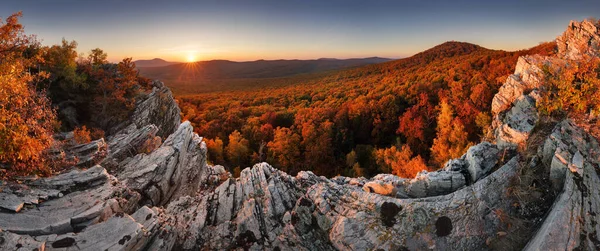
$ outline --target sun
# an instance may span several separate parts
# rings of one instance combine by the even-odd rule
[[[187,62],[190,63],[195,62],[196,60],[196,56],[193,52],[189,52],[186,57]]]

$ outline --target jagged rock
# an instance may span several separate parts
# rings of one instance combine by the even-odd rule
[[[557,38],[558,55],[563,58],[573,60],[579,60],[586,56],[600,56],[600,24],[598,21],[592,22],[592,20],[585,20],[581,22],[575,21],[571,21],[566,31],[562,35]]]
[[[105,183],[109,176],[107,172],[103,167],[97,165],[91,168],[83,170],[79,169],[74,169],[69,172],[43,179],[39,179],[32,182],[31,185],[40,188],[58,190],[62,192],[69,191],[77,190],[77,186],[78,187],[90,188],[100,184]]]
[[[65,134],[55,135],[56,139],[64,138],[70,144],[74,144],[74,145],[59,149],[55,147],[49,150],[50,157],[54,160],[58,161],[62,160],[73,161],[75,167],[84,168],[88,168],[98,164],[104,160],[107,152],[107,145],[103,138],[83,144],[75,144],[73,138],[73,133],[71,132]]]
[[[38,240],[45,239],[47,250],[139,250],[145,247],[151,238],[157,234],[158,226],[158,219],[157,212],[146,207],[142,207],[132,215],[114,216],[103,222],[91,226],[78,233],[71,233],[59,235],[37,237]]]
[[[492,103],[492,113],[496,115],[509,108],[517,98],[530,91],[539,87],[544,77],[543,72],[540,68],[543,65],[556,61],[556,59],[547,57],[543,57],[536,55],[531,56],[523,56],[519,57],[514,74],[510,75],[494,97]]]
[[[503,147],[515,147],[519,144],[525,142],[528,138],[530,133],[533,129],[539,119],[539,116],[535,105],[536,103],[535,99],[529,95],[522,95],[514,102],[513,106],[503,117],[501,126],[497,127],[495,132],[496,136],[497,144]]]
[[[155,125],[158,129],[157,135],[164,139],[174,132],[178,127],[181,121],[180,110],[170,90],[161,81],[154,81],[153,84],[154,87],[151,93],[149,94],[143,99],[137,102],[135,110],[128,121],[108,131],[110,135],[119,134],[119,131],[126,129],[132,124],[134,124],[136,128],[143,128],[148,125]]]
[[[470,182],[473,183],[480,179],[491,172],[492,168],[497,164],[499,157],[498,155],[499,151],[497,147],[493,145],[488,142],[483,142],[479,144],[471,147],[467,151],[465,159],[468,164],[468,171],[470,175]]]
[[[161,146],[161,147],[148,154],[139,154],[128,161],[126,165],[122,167],[122,171],[117,174],[117,177],[122,180],[131,188],[140,192],[146,199],[148,204],[153,205],[163,205],[173,199],[181,196],[194,194],[197,190],[200,184],[200,179],[204,172],[210,170],[205,168],[206,162],[206,145],[198,135],[193,133],[193,129],[190,123],[186,121],[180,125],[176,132],[169,136]]]
[[[251,246],[257,243],[266,243],[275,239],[277,233],[282,231],[281,221],[283,220],[285,213],[292,209],[300,196],[302,189],[298,181],[298,177],[294,178],[273,168],[265,163],[255,165],[252,169],[248,168],[242,170],[240,178],[227,180],[210,192],[203,192],[201,196],[193,197],[182,197],[169,205],[166,212],[174,218],[169,221],[178,223],[175,227],[179,241],[182,249],[192,249],[199,246],[203,246],[210,249],[223,249],[235,247]],[[306,175],[312,179],[317,179],[319,177]]]
[[[97,188],[86,191],[74,192],[57,199],[50,200],[40,204],[37,208],[31,209],[24,209],[20,212],[16,214],[6,213],[0,212],[0,227],[4,230],[15,233],[33,235],[59,234],[71,232],[93,223],[98,220],[100,216],[105,216],[121,211],[117,200],[113,199],[109,199],[115,190],[109,182]]]
[[[600,250],[597,212],[600,206],[599,147],[595,139],[568,121],[560,122],[552,131],[540,145],[536,139],[527,143],[536,143],[538,151],[527,151],[526,156],[505,156],[510,147],[526,141],[539,118],[534,104],[543,75],[542,67],[551,70],[560,69],[566,60],[553,57],[527,56],[520,58],[514,74],[509,77],[493,100],[494,128],[497,145],[483,142],[470,148],[462,157],[448,161],[441,171],[419,173],[415,179],[404,179],[385,173],[370,179],[341,177],[328,179],[303,170],[293,177],[264,163],[242,170],[240,178],[234,178],[221,166],[206,166],[206,147],[188,122],[180,123],[178,109],[168,89],[158,82],[150,95],[139,102],[132,119],[110,133],[108,160],[102,163],[112,165],[111,171],[118,179],[99,166],[84,170],[75,170],[55,177],[26,181],[21,184],[1,184],[0,203],[0,249],[10,249],[19,244],[23,248],[45,250],[87,249],[92,250],[195,250],[199,249],[294,250],[422,250],[430,249],[490,250],[490,240],[507,235],[506,230],[511,228],[502,212],[515,212],[514,183],[525,169],[542,167],[547,176],[537,178],[535,182],[550,180],[559,195],[540,227],[525,250],[577,249]],[[597,55],[596,31],[587,24],[573,24],[559,40],[559,55],[570,60],[580,54]],[[157,135],[167,139],[158,148],[140,152],[146,141],[153,140]],[[165,205],[166,209],[145,207],[140,205]]]
[[[114,168],[119,165],[119,163],[128,157],[132,157],[149,149],[144,149],[149,141],[153,140],[156,136],[158,129],[155,125],[151,124],[138,129],[135,124],[132,124],[117,134],[109,137],[108,142],[109,149],[107,157],[102,164],[105,166]]]
[[[600,209],[600,178],[597,171],[600,164],[599,146],[595,139],[566,120],[557,125],[548,139],[538,152],[547,163],[550,158],[555,173],[550,173],[554,187],[560,186],[560,193],[544,222],[536,234],[528,244],[525,250],[551,250],[556,248],[571,250],[600,250],[600,226],[596,223],[600,221],[598,213]],[[547,150],[556,147],[554,156],[548,156],[552,151]],[[556,161],[561,162],[560,167],[554,167]]]

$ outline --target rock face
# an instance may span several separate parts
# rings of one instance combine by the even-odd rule
[[[560,192],[550,212],[537,233],[525,248],[527,250],[552,250],[558,247],[570,250],[576,249],[585,250],[600,250],[600,226],[596,223],[600,221],[600,215],[596,215],[600,208],[600,178],[599,173],[600,161],[598,153],[600,149],[598,143],[581,129],[576,127],[568,121],[563,121],[555,127],[551,135],[539,149],[538,155],[545,165],[550,165],[550,175],[553,187]]]
[[[559,56],[566,59],[577,60],[581,59],[585,56],[600,56],[600,22],[594,22],[590,20],[585,20],[581,22],[571,21],[568,28],[564,34],[557,38],[558,52]]]
[[[577,249],[600,250],[598,222],[600,209],[600,147],[594,138],[568,120],[552,125],[547,134],[537,132],[540,118],[535,105],[544,77],[543,69],[558,70],[569,60],[598,55],[598,31],[596,23],[572,22],[567,31],[557,39],[559,53],[557,57],[528,56],[520,58],[514,74],[509,77],[493,100],[493,136],[490,142],[483,142],[469,148],[462,157],[448,161],[439,171],[419,173],[415,179],[406,179],[388,174],[380,174],[370,179],[341,177],[329,179],[306,172],[291,176],[263,162],[242,170],[240,178],[234,178],[221,166],[206,165],[206,147],[189,122],[181,123],[178,108],[169,90],[157,81],[152,92],[139,102],[131,119],[112,131],[107,139],[62,150],[83,160],[71,170],[53,177],[29,180],[18,183],[0,183],[0,249],[61,250],[309,250],[483,250],[498,248],[494,243],[501,241],[513,242],[516,235],[526,235],[518,248],[533,250]],[[523,172],[540,167],[542,177],[535,177],[536,182],[547,182],[548,192],[558,194],[549,210],[540,212],[538,226],[527,233],[512,233],[506,214],[524,209],[515,208],[515,181],[523,178]],[[513,150],[518,146],[529,146],[526,152]],[[108,149],[101,154],[100,145]]]
[[[148,154],[141,153],[132,158],[129,158],[120,163],[121,169],[117,176],[121,180],[129,187],[140,192],[147,201],[148,205],[163,205],[170,201],[173,197],[177,198],[183,195],[190,195],[196,192],[200,184],[200,177],[208,170],[204,168],[206,164],[206,145],[198,135],[194,134],[191,124],[186,121],[180,125],[178,129],[171,135],[166,140],[159,148]]]
[[[171,91],[160,81],[153,81],[153,89],[151,93],[137,103],[134,112],[129,121],[126,122],[110,131],[111,135],[115,134],[133,124],[137,128],[141,128],[148,125],[152,125],[156,126],[158,130],[156,134],[162,138],[166,138],[178,128],[181,119],[180,114],[180,110],[172,95]]]

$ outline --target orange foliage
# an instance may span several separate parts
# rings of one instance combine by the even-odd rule
[[[455,154],[469,142],[477,142],[490,123],[489,114],[491,99],[506,78],[513,70],[519,56],[533,53],[554,54],[554,46],[546,43],[529,50],[513,52],[490,50],[466,43],[448,42],[409,58],[326,74],[312,80],[302,77],[286,79],[289,83],[283,86],[274,86],[251,90],[196,94],[178,97],[184,116],[192,122],[197,133],[208,138],[222,138],[224,146],[228,144],[228,136],[236,130],[248,141],[246,163],[231,163],[231,157],[216,163],[232,166],[250,166],[253,159],[249,157],[256,153],[254,160],[260,160],[260,148],[266,144],[269,161],[293,174],[300,170],[310,170],[320,175],[333,176],[338,174],[370,176],[382,172],[372,154],[372,148],[389,148],[394,145],[408,145],[416,159],[411,170],[426,170],[424,163],[430,162],[434,139],[439,138],[442,144],[456,151],[449,155],[438,155],[431,163],[436,166]],[[440,102],[443,98],[454,109],[449,132],[442,134],[443,140],[438,136],[437,121]],[[354,150],[358,160],[350,164],[346,164],[346,155]],[[262,88],[271,80],[258,80],[253,82],[261,82]],[[401,175],[412,176],[416,171],[412,171]]]
[[[76,128],[75,129],[73,132],[74,134],[74,139],[77,144],[82,144],[89,143],[91,140],[91,132],[87,129],[85,125],[84,126]]]
[[[412,158],[413,153],[408,146],[404,145],[401,149],[398,149],[394,146],[384,149],[379,149],[374,152],[377,162],[384,172],[390,172],[398,176],[406,178],[413,178],[420,172],[424,170],[429,170],[423,159],[419,156]]]
[[[17,21],[21,14],[17,13],[7,18],[5,22],[0,22],[0,75],[0,168],[3,172],[0,175],[3,178],[14,175],[25,175],[33,173],[47,174],[50,170],[44,163],[43,151],[51,145],[53,129],[57,125],[55,119],[56,115],[45,95],[36,92],[32,83],[44,75],[27,74],[27,70],[37,59],[37,55],[23,56],[25,51],[37,45],[33,39],[23,33],[23,26]]]

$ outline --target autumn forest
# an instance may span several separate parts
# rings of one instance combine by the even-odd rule
[[[471,145],[485,136],[492,120],[490,112],[491,99],[506,78],[512,71],[519,56],[530,54],[551,55],[555,50],[554,43],[543,43],[531,49],[513,52],[491,50],[467,43],[448,42],[408,58],[331,73],[316,79],[289,78],[287,86],[270,88],[266,82],[253,89],[203,93],[191,95],[177,95],[185,119],[190,120],[198,134],[204,136],[208,147],[210,161],[215,164],[222,164],[236,173],[254,163],[265,161],[280,169],[293,174],[301,170],[309,170],[319,175],[331,176],[340,175],[353,177],[362,176],[370,177],[380,173],[391,173],[404,177],[413,177],[422,170],[437,170],[449,159],[459,157]]]

